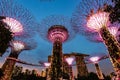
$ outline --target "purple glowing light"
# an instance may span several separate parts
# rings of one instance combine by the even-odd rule
[[[48,32],[48,39],[53,42],[57,39],[61,41],[61,42],[65,42],[63,41],[67,40],[68,36],[68,32],[67,31],[64,27],[59,25],[54,25],[56,26],[51,27]]]
[[[44,65],[45,67],[49,67],[51,64],[49,62],[45,62]]]
[[[11,32],[15,33],[14,34],[14,36],[20,35],[23,31],[23,27],[21,23],[18,21],[12,18],[7,17],[4,19],[3,20],[10,28]]]
[[[97,12],[96,14],[92,14],[92,15],[88,17],[87,23],[87,27],[92,30],[94,31],[98,31],[103,27],[107,27],[109,23],[109,13],[103,12]]]
[[[65,59],[68,64],[71,65],[73,63],[74,59],[73,57],[69,57]]]
[[[116,27],[110,27],[108,28],[110,32],[113,36],[116,36],[118,31],[118,28]]]
[[[100,58],[97,56],[96,57],[92,57],[91,56],[90,61],[94,62],[94,63],[99,61]]]
[[[25,44],[23,42],[19,41],[13,41],[11,46],[12,46],[13,51],[18,52],[24,49],[25,48]]]

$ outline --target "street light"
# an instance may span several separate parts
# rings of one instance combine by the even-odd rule
[[[72,67],[73,66],[71,66],[74,60],[74,58],[72,57],[68,57],[65,59],[69,66],[69,72],[70,80],[73,80]]]
[[[98,77],[100,80],[104,80],[104,78],[101,70],[98,64],[98,62],[100,58],[101,57],[95,56],[97,57],[92,57],[91,56],[90,61],[94,63]]]

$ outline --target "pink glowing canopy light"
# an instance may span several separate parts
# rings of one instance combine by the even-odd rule
[[[23,33],[23,28],[22,24],[18,21],[12,18],[7,17],[4,19],[2,20],[10,27],[11,33],[12,31],[14,36],[21,35],[22,31]]]
[[[96,57],[92,57],[91,56],[90,61],[94,62],[94,63],[99,61],[100,58],[97,56]]]
[[[45,62],[44,65],[45,67],[49,67],[51,64],[49,62]]]
[[[118,27],[110,27],[108,28],[110,32],[113,36],[116,36],[118,31]]]
[[[25,44],[23,42],[19,41],[13,41],[11,47],[12,45],[13,51],[14,51],[18,52],[24,49],[25,48]]]
[[[106,27],[107,27],[109,22],[109,13],[103,12],[97,12],[97,13],[92,15],[88,17],[87,23],[87,27],[92,30],[95,31],[99,31],[101,29],[99,28]]]
[[[56,26],[51,27],[48,32],[48,36],[49,40],[53,42],[57,39],[58,39],[62,42],[65,42],[63,41],[67,40],[68,36],[68,32],[67,31],[64,27],[57,25],[58,26],[54,25]]]
[[[74,59],[73,57],[69,57],[65,59],[68,64],[71,65],[73,63]]]

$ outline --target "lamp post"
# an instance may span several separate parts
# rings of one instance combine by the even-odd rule
[[[100,58],[96,56],[97,57],[91,57],[90,60],[91,61],[94,63],[98,77],[100,80],[104,80],[104,78],[101,70],[99,66],[98,62]]]
[[[69,66],[69,76],[70,80],[73,80],[72,67],[73,66],[71,66],[74,60],[74,58],[72,57],[69,57],[65,58],[65,59]]]

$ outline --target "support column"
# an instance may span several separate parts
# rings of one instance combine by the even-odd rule
[[[85,76],[89,75],[88,74],[87,66],[86,65],[84,60],[84,56],[82,56],[76,55],[75,57],[76,61],[76,65],[78,74],[78,77]]]
[[[104,78],[101,70],[97,62],[96,64],[95,62],[95,66],[98,77],[100,80],[104,80]]]
[[[120,71],[120,46],[118,42],[115,37],[111,34],[110,33],[106,27],[102,27],[102,30],[101,28],[100,33],[103,39],[105,44],[108,49],[109,55],[111,61],[115,71],[119,69]]]
[[[12,72],[14,68],[14,66],[16,62],[17,61],[7,59],[3,65],[2,67],[3,73],[4,74],[1,78],[0,80],[11,80]],[[18,54],[13,52],[11,52],[9,56],[10,57],[16,58],[17,59],[18,58]]]
[[[62,43],[58,40],[56,40],[53,45],[53,52],[51,62],[50,73],[50,77],[51,79],[49,80],[60,80],[62,77],[62,68],[63,70],[62,63],[63,59],[61,58],[63,57],[62,54]]]

